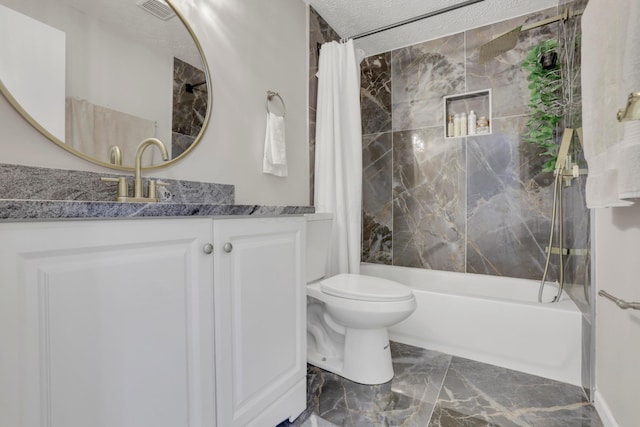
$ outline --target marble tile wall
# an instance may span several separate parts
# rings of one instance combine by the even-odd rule
[[[171,154],[173,159],[183,153],[191,144],[202,128],[203,120],[206,116],[208,91],[207,84],[199,84],[207,81],[203,71],[177,58],[174,58],[173,89],[172,147]],[[187,85],[196,85],[191,91],[187,90]]]
[[[522,33],[515,48],[483,64],[478,65],[479,47],[493,38],[523,23],[536,22],[560,13],[559,7],[546,10],[366,58],[362,63],[363,171],[363,261],[415,267],[534,279],[541,279],[550,232],[553,198],[553,174],[541,172],[543,160],[538,156],[535,147],[522,140],[528,115],[528,80],[520,65],[529,49],[542,40],[558,37],[561,27],[556,23]],[[491,88],[493,115],[493,134],[453,139],[443,138],[443,96]],[[584,183],[582,178],[564,190],[565,226],[565,247],[589,248],[589,216],[584,201]],[[589,256],[567,256],[565,262],[566,281],[582,288],[588,280]],[[558,261],[552,263],[548,280],[553,281],[557,278]]]

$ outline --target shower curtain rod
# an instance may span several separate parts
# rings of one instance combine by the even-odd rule
[[[478,3],[485,1],[486,0],[468,0],[447,7],[405,20],[386,26],[359,34],[351,37],[351,39],[357,39],[373,35],[385,31],[409,24],[415,22],[428,18],[440,15],[446,13]]]

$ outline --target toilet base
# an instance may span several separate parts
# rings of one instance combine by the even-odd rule
[[[391,357],[390,345],[386,328],[376,329],[354,329],[346,328],[344,346],[344,359],[324,356],[314,351],[308,351],[307,358],[308,363],[336,374],[355,382],[368,385],[382,384],[391,380],[394,374]]]

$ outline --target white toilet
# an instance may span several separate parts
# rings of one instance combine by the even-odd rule
[[[387,328],[407,318],[416,308],[415,297],[409,288],[397,282],[374,277],[354,274],[341,274],[325,279],[327,254],[333,218],[331,214],[318,213],[307,216],[307,362],[360,384],[380,384],[393,379],[393,370]]]

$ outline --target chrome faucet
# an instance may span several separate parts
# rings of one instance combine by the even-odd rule
[[[160,151],[162,155],[162,159],[165,161],[169,161],[169,156],[166,147],[159,139],[153,138],[147,138],[140,143],[137,148],[135,158],[134,187],[133,199],[145,199],[143,191],[141,172],[141,157],[146,148],[154,144]],[[149,198],[156,198],[151,195],[149,195]]]

